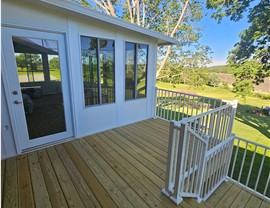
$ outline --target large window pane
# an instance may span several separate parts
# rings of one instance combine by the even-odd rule
[[[133,99],[142,98],[146,98],[147,71],[148,50],[148,46],[144,44],[140,44],[132,43],[127,42],[125,45],[125,58],[126,56],[125,65],[125,96],[126,100]]]
[[[85,37],[81,37],[82,62],[83,75],[84,89],[85,102],[85,106],[99,104],[99,83],[98,62],[98,39],[96,38]]]
[[[126,56],[125,65],[125,96],[126,100],[135,98],[135,78],[136,60],[136,52],[135,54],[136,48],[136,44],[132,43],[126,43],[125,46],[125,58]]]
[[[100,43],[100,75],[101,87],[102,99],[102,103],[110,103],[115,102],[115,98],[114,91],[115,93],[114,85],[115,87],[114,78],[114,41],[110,40],[102,40],[101,38]]]
[[[39,39],[19,37],[12,37],[17,67],[23,102],[29,137],[30,139],[34,139],[66,131],[65,114],[64,109],[61,78],[61,73],[58,50],[58,42],[53,40]]]
[[[137,98],[142,98],[146,97],[146,87],[147,63],[148,49],[148,45],[138,44],[138,49],[137,54],[138,59],[136,60],[138,61],[137,66],[137,89],[136,87],[137,93]]]

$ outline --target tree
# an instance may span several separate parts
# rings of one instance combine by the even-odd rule
[[[22,53],[18,54],[16,54],[16,62],[17,66],[21,68],[22,72],[24,70],[22,69],[26,67],[26,64],[25,55]]]
[[[201,70],[208,64],[211,63],[211,59],[209,57],[212,52],[209,47],[205,46],[197,46],[195,51],[193,50],[182,51],[179,55],[172,56],[172,57],[168,62],[165,67],[166,70],[164,70],[159,78],[160,80],[174,84],[184,83],[196,88],[204,86],[208,81],[207,74],[206,76],[205,70]]]
[[[59,71],[60,67],[59,60],[58,56],[56,57],[54,57],[49,60],[49,68],[52,69],[58,69]]]
[[[220,80],[219,76],[215,73],[211,73],[209,77],[208,82],[210,86],[214,86],[214,88],[219,85],[220,81]]]
[[[223,17],[227,16],[233,21],[237,21],[241,19],[246,12],[248,13],[248,22],[252,24],[239,35],[240,41],[235,44],[235,48],[229,53],[228,59],[228,63],[233,64],[244,65],[248,63],[251,59],[258,60],[262,64],[262,68],[256,70],[256,74],[251,82],[258,84],[262,82],[264,78],[270,75],[270,17],[270,4],[269,0],[262,0],[258,1],[250,0],[207,0],[207,8],[216,10],[211,16],[216,19],[220,22]]]
[[[185,46],[189,46],[197,42],[201,36],[200,33],[201,28],[194,24],[196,22],[200,20],[203,16],[202,2],[195,0],[120,0],[94,0],[88,5],[100,10],[105,13],[113,16],[121,18],[143,27],[152,29],[172,37],[176,38],[178,42],[176,46],[166,46],[160,47],[159,54],[160,60],[157,72],[157,77],[159,77],[166,64],[167,60],[171,59],[173,53],[179,53],[179,51],[183,51]],[[78,2],[85,5],[85,1],[80,1]]]
[[[234,89],[233,90],[237,95],[242,97],[243,99],[244,97],[252,92],[254,88],[253,87],[254,80],[255,80],[258,73],[258,71],[262,70],[263,66],[258,60],[252,59],[254,60],[245,60],[244,63],[239,65],[239,64],[234,65],[234,75],[236,79],[236,80],[233,84]]]

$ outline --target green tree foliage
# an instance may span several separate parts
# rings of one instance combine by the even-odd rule
[[[60,69],[59,60],[59,58],[58,57],[54,57],[50,59],[49,62],[49,68],[52,69]]]
[[[19,67],[23,70],[23,68],[32,69],[30,70],[35,71],[37,70],[40,65],[41,67],[42,61],[41,56],[42,55],[38,54],[21,53],[16,55],[16,62]]]
[[[220,80],[219,76],[215,73],[212,73],[209,75],[208,82],[209,85],[214,87],[214,88],[218,86],[220,84]]]
[[[16,54],[16,60],[17,66],[21,68],[22,72],[24,70],[22,69],[26,67],[26,62],[25,55],[22,53],[18,54]]]
[[[253,78],[252,82],[258,84],[263,82],[263,78],[269,76],[270,66],[270,1],[268,0],[207,0],[207,7],[210,9],[215,9],[215,11],[211,16],[216,19],[220,22],[223,17],[227,16],[233,21],[237,21],[241,19],[245,13],[248,13],[248,21],[251,25],[239,35],[240,41],[235,44],[235,48],[229,53],[228,61],[232,64],[238,64],[238,66],[247,64],[248,60],[255,59],[259,61],[262,65],[262,68],[256,70],[256,74]],[[239,77],[241,74],[234,73]],[[236,72],[240,70],[236,70]]]
[[[242,64],[238,64],[234,65],[234,75],[236,79],[236,80],[233,84],[234,89],[233,90],[237,95],[243,97],[241,98],[245,98],[245,96],[251,94],[253,90],[253,88],[254,80],[255,80],[258,73],[258,71],[262,70],[263,66],[258,60],[252,59],[254,60],[247,60]]]
[[[87,6],[86,2],[92,7],[110,15],[121,18],[137,25],[154,30],[175,38],[178,40],[177,44],[173,46],[164,46],[159,48],[159,61],[157,73],[157,77],[162,76],[163,72],[165,68],[167,61],[172,62],[177,58],[181,60],[181,53],[186,52],[190,46],[200,47],[198,42],[201,36],[201,29],[197,23],[203,16],[203,2],[198,0],[121,0],[106,0],[108,1],[98,0],[85,1],[79,0],[73,0]]]
[[[181,51],[180,55],[175,54],[166,65],[164,70],[161,75],[159,79],[164,82],[168,82],[173,84],[177,84],[181,83],[188,84],[190,87],[201,88],[208,83],[208,76],[206,72],[203,68],[208,64],[211,63],[211,59],[209,57],[212,52],[209,47],[205,47],[199,46],[201,47],[196,48],[196,51],[189,50],[185,51]],[[181,56],[180,60],[177,56]]]

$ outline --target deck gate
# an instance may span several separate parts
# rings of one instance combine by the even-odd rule
[[[170,130],[168,153],[167,174],[165,188],[161,191],[177,204],[178,204],[182,201],[182,197],[196,197],[199,202],[208,198],[227,177],[233,145],[233,140],[232,129],[235,112],[238,103],[235,101],[228,104],[193,117],[187,118],[179,122],[171,121]]]

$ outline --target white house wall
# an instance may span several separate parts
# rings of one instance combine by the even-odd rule
[[[1,117],[1,157],[4,158],[10,157],[14,155],[16,155],[16,150],[15,141],[14,143],[12,128],[8,110],[5,93],[3,89],[3,82],[1,82],[1,110],[2,108]]]
[[[47,9],[36,6],[32,6],[20,3],[16,1],[2,1],[2,24],[6,26],[29,29],[61,33],[65,34],[66,40],[66,50],[69,74],[71,102],[73,117],[74,133],[74,137],[78,138],[109,129],[123,125],[153,117],[154,110],[153,106],[155,98],[154,91],[156,60],[157,40],[127,32],[123,30],[117,30],[108,24],[103,24],[92,21],[81,20],[76,17],[68,17],[57,12],[52,12]],[[111,39],[115,41],[115,89],[116,103],[90,107],[84,107],[84,100],[82,76],[81,62],[80,35]],[[148,53],[147,95],[147,98],[125,101],[125,65],[124,61],[125,51],[125,41],[139,43],[148,44],[149,48]]]

